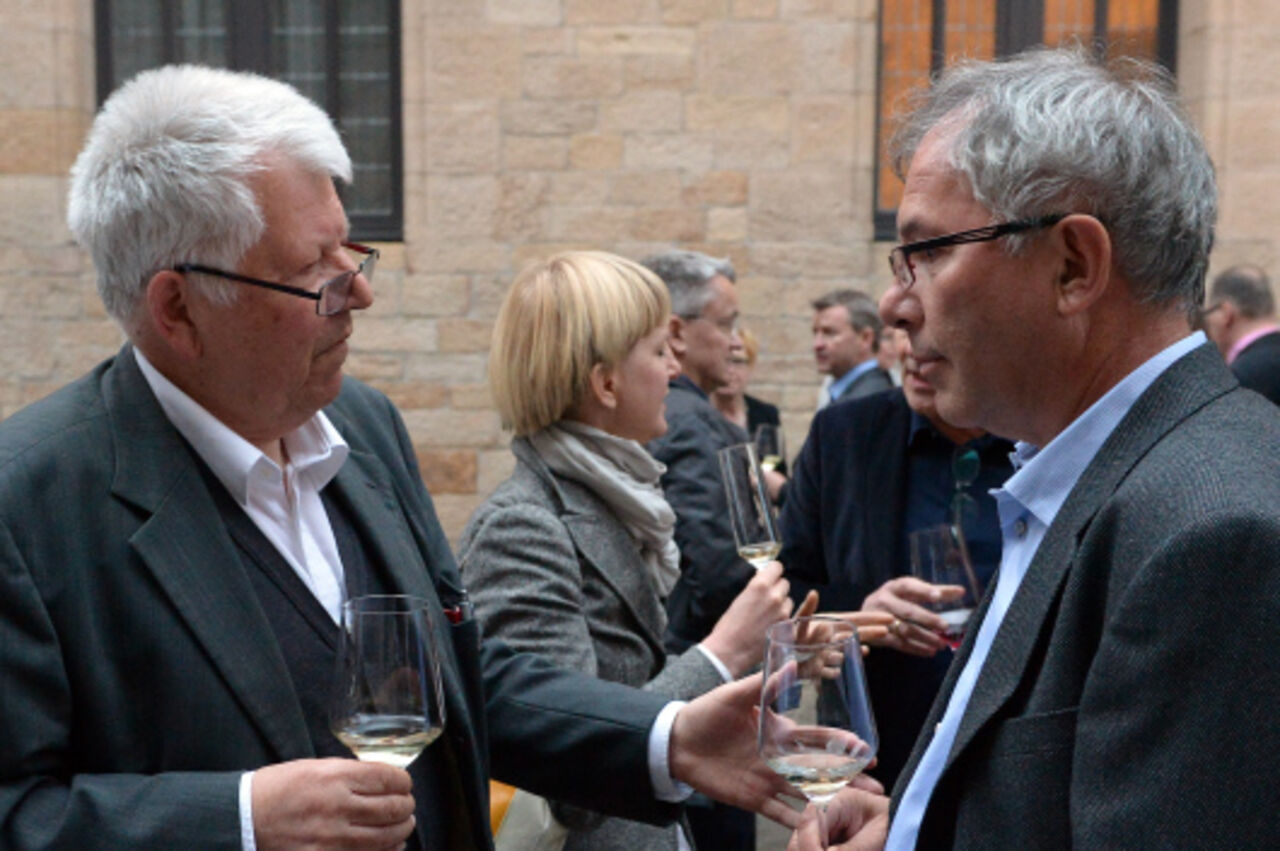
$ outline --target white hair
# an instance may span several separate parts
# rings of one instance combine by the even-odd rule
[[[925,94],[895,135],[890,149],[896,171],[902,175],[927,132],[944,123],[955,128],[949,139],[951,164],[968,182],[975,198],[998,218],[1006,221],[1059,213],[1084,212],[1096,216],[1111,232],[1118,266],[1130,280],[1136,297],[1149,304],[1177,305],[1193,315],[1201,305],[1217,210],[1213,167],[1202,140],[1179,103],[1168,75],[1153,64],[1125,58],[1105,66],[1079,47],[1032,50],[999,62],[966,62],[946,71]],[[1009,237],[1008,250],[1017,251],[1021,240]]]
[[[731,282],[736,282],[735,270],[727,258],[715,258],[700,252],[687,250],[674,250],[650,256],[640,262],[656,274],[666,285],[670,294],[673,312],[678,316],[688,319],[698,317],[715,295],[709,284],[716,275],[723,276]]]
[[[180,64],[141,72],[114,92],[104,104],[71,171],[68,223],[78,242],[91,253],[98,275],[98,289],[108,313],[130,332],[148,280],[157,272],[188,261],[233,270],[262,234],[266,224],[248,181],[269,156],[280,156],[307,169],[350,183],[352,163],[329,117],[290,85],[254,74]],[[207,278],[201,282],[213,298],[234,299],[233,284]]]

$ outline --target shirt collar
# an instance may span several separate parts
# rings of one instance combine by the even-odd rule
[[[877,367],[879,362],[873,357],[853,367],[838,379],[833,379],[828,392],[829,398],[835,400],[862,375]]]
[[[157,370],[135,346],[133,350],[140,369],[166,416],[241,506],[247,505],[251,481],[258,476],[271,475],[278,478],[281,472],[275,462],[215,417]],[[318,411],[313,417],[283,439],[292,470],[318,492],[336,475],[349,454],[349,447],[322,411]]]
[[[1082,474],[1105,442],[1137,400],[1168,367],[1207,340],[1202,332],[1197,331],[1164,349],[1134,370],[1099,399],[1043,448],[1019,441],[1010,457],[1016,471],[1001,490],[1014,498],[1046,526],[1050,525]]]
[[[1269,334],[1280,331],[1280,325],[1274,324],[1262,327],[1244,336],[1231,347],[1227,353],[1225,360],[1227,364],[1233,363],[1243,351],[1247,347],[1260,338]]]

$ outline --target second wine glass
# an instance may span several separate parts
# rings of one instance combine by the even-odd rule
[[[336,737],[361,760],[385,763],[403,768],[413,761],[443,731],[445,716],[439,658],[430,607],[425,599],[404,595],[372,595],[353,598],[344,604],[337,673],[330,709],[330,726]]]
[[[768,765],[816,806],[820,821],[829,801],[871,763],[878,749],[878,736],[866,684],[856,627],[840,618],[815,616],[780,621],[768,629],[765,650],[758,739],[759,754]],[[825,836],[825,824],[819,823],[820,835]]]
[[[769,498],[762,471],[753,444],[738,444],[719,450],[718,455],[727,501],[728,510],[738,554],[758,570],[777,556],[781,549],[772,503]]]

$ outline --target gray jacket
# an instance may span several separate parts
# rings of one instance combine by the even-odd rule
[[[587,488],[552,474],[525,439],[516,437],[511,446],[518,462],[513,473],[475,512],[464,531],[459,550],[460,567],[486,637],[500,637],[516,649],[540,653],[560,665],[677,699],[692,698],[722,683],[719,673],[701,652],[692,648],[680,656],[667,657],[661,641],[667,618],[633,539],[605,504]],[[575,828],[565,847],[572,849],[675,849],[677,831],[614,818],[583,818],[583,814],[556,807],[557,815]]]

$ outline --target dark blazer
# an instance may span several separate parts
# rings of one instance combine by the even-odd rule
[[[703,392],[683,375],[670,382],[666,405],[667,433],[646,446],[649,452],[668,467],[661,480],[665,495],[677,515],[675,540],[680,549],[681,576],[668,599],[667,650],[678,653],[704,638],[754,574],[753,568],[738,556],[727,510],[727,502],[716,452],[721,448],[749,441],[745,432],[714,409]]]
[[[511,442],[518,463],[512,475],[476,510],[461,537],[458,560],[485,636],[500,638],[516,649],[538,653],[567,668],[678,699],[692,699],[724,682],[704,653],[693,647],[680,656],[668,656],[662,644],[667,615],[633,539],[610,509],[591,489],[553,474],[524,437]],[[677,848],[676,826],[660,827],[618,819],[588,819],[556,808],[557,817],[574,829],[564,847],[597,851]]]
[[[1280,405],[1280,330],[1261,336],[1241,351],[1230,367],[1242,386],[1262,394],[1275,404]]]
[[[244,770],[314,755],[306,724],[283,657],[231,538],[221,522],[197,457],[162,413],[128,346],[92,373],[0,424],[0,724],[0,845],[6,848],[241,848],[237,785]],[[487,801],[488,765],[500,779],[586,806],[659,822],[674,817],[674,807],[654,804],[645,755],[649,728],[664,699],[568,673],[495,642],[481,642],[474,620],[447,627],[439,607],[458,604],[463,588],[415,463],[411,443],[393,406],[383,395],[350,378],[326,413],[351,446],[350,457],[329,487],[350,507],[353,523],[393,575],[397,589],[428,598],[441,623],[447,719],[440,745],[456,776],[448,818],[464,821],[477,847],[490,847]]]
[[[1092,461],[1058,514],[1028,568],[984,665],[921,827],[920,848],[1260,848],[1280,845],[1280,787],[1273,781],[1280,734],[1274,715],[1280,703],[1280,673],[1275,666],[1275,639],[1280,610],[1280,411],[1253,393],[1242,391],[1210,344],[1177,361],[1143,394]],[[961,649],[894,796],[895,809],[979,630],[974,626]]]
[[[861,398],[886,390],[892,389],[894,385],[890,376],[884,369],[876,366],[859,376],[833,401],[844,401]]]
[[[910,574],[908,554],[902,550],[907,513],[912,412],[900,387],[891,391],[828,406],[816,414],[795,465],[779,523],[784,545],[780,555],[797,602],[812,587],[821,593],[820,611],[858,610],[867,596],[893,577]],[[907,759],[952,656],[950,649],[933,658],[921,658],[886,649],[873,649],[864,663],[880,738],[878,761],[871,773],[890,787]],[[981,450],[984,469],[1010,474],[1009,442],[993,439]],[[990,496],[976,482],[969,495],[986,503],[984,510],[994,515],[995,508]],[[947,522],[948,508],[941,505],[934,523]]]

